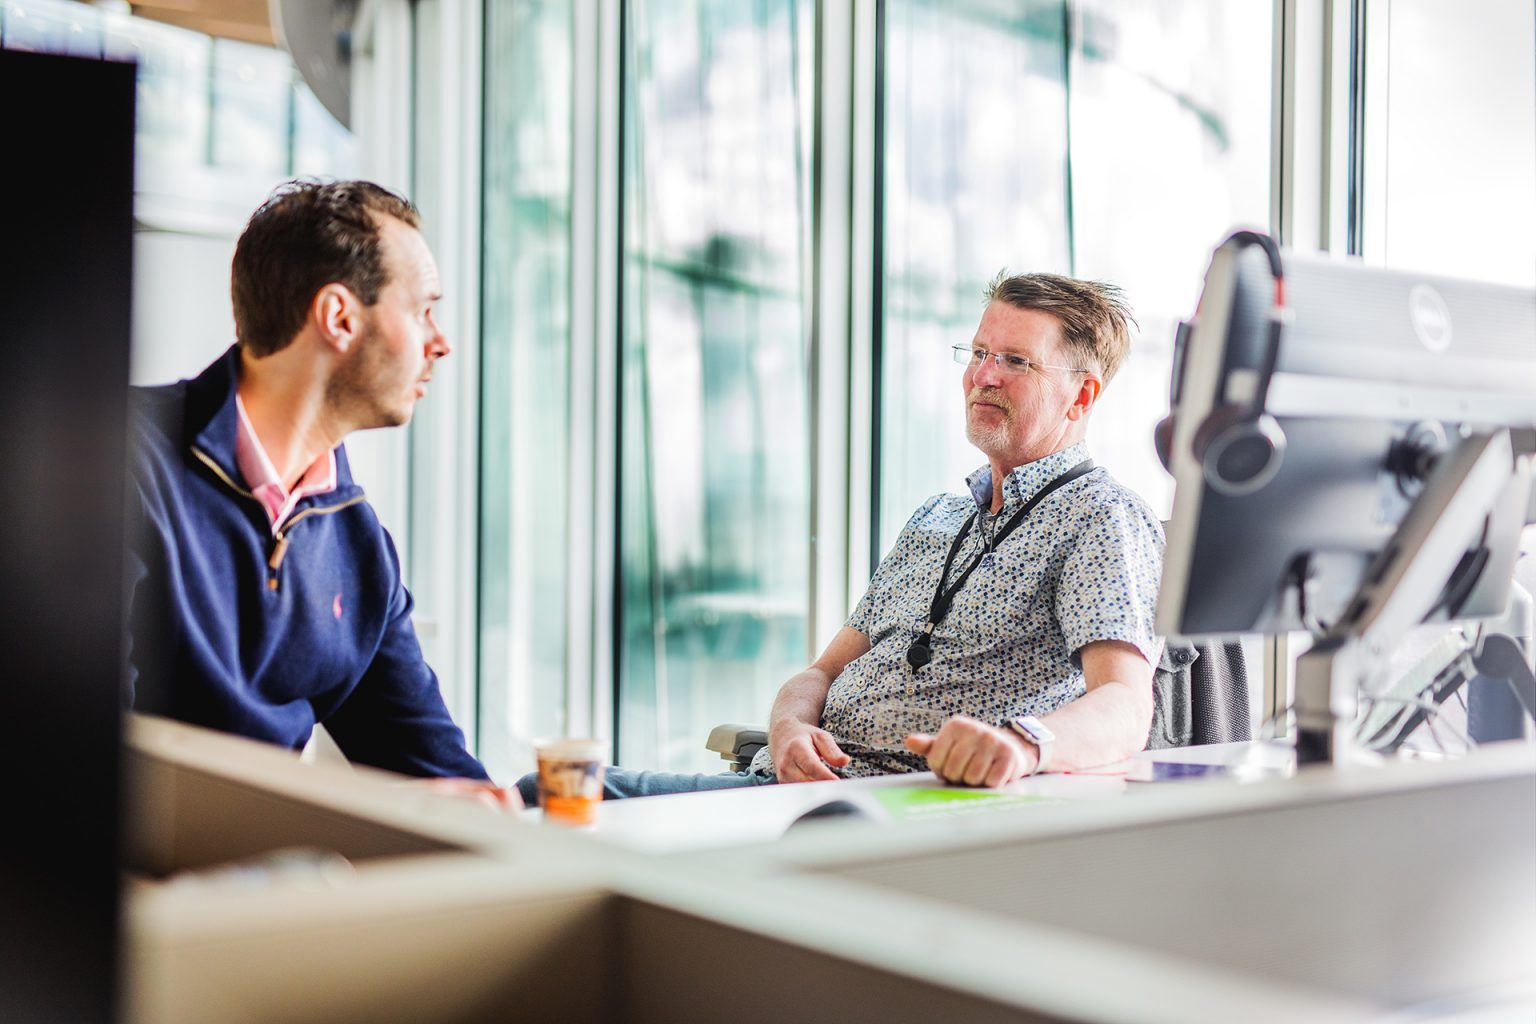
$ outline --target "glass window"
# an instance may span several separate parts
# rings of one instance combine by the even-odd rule
[[[876,539],[879,553],[887,552],[914,508],[936,492],[962,490],[965,476],[986,459],[965,440],[960,366],[954,364],[948,346],[970,342],[985,306],[984,288],[1000,270],[1064,272],[1068,267],[1066,70],[1063,3],[1034,0],[1023,2],[892,0],[886,4],[885,46],[883,300],[878,398],[879,473]]]
[[[274,49],[215,38],[213,45],[213,144],[210,162],[220,166],[237,167],[275,176],[288,173],[291,121],[289,105],[292,94],[293,66],[287,54]]]
[[[302,81],[295,81],[292,87],[293,116],[292,173],[297,176],[324,174],[336,178],[355,177],[358,161],[356,143],[351,133],[341,125]]]
[[[1076,2],[1070,80],[1073,251],[1075,276],[1112,282],[1124,289],[1141,326],[1130,357],[1105,392],[1091,420],[1089,438],[1094,457],[1165,516],[1171,511],[1172,481],[1156,458],[1151,439],[1155,423],[1167,413],[1173,337],[1178,319],[1192,315],[1213,249],[1236,226],[1267,229],[1270,201],[1273,6],[1268,0],[1211,4],[1203,0],[1165,0],[1127,3],[1123,0],[1082,0]]]
[[[814,33],[810,0],[746,3],[724,0],[646,0],[625,6],[623,230],[620,499],[619,755],[626,764],[649,768],[706,770],[719,761],[702,748],[709,727],[728,720],[762,721],[779,685],[807,662],[809,536],[805,266]]]
[[[480,616],[480,754],[491,773],[502,774],[532,766],[531,737],[566,733],[566,552],[573,539],[568,530],[569,457],[570,311],[573,26],[571,0],[521,0],[486,5],[482,346]]]
[[[1365,258],[1388,266],[1536,287],[1536,44],[1536,5],[1508,0],[1472,0],[1452,6],[1428,0],[1395,0],[1367,6],[1367,33],[1379,44],[1368,53],[1367,85],[1368,119],[1364,129],[1366,196]],[[1369,95],[1373,85],[1381,88],[1380,96]]]
[[[185,168],[207,164],[210,102],[208,84],[212,45],[206,36],[139,18],[116,17],[108,21],[107,53],[137,62],[136,136],[138,187],[175,192]]]
[[[92,58],[102,57],[102,37],[99,13],[83,5],[62,0],[11,0],[0,6],[0,40],[7,49],[71,55]]]

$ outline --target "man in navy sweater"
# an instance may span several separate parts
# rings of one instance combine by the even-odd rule
[[[406,424],[449,343],[432,318],[441,295],[437,267],[418,229],[419,215],[408,201],[370,182],[294,183],[282,187],[254,214],[237,245],[231,276],[237,343],[195,379],[138,390],[132,396],[130,615],[128,686],[136,709],[298,749],[321,722],[351,760],[415,776],[469,781],[450,785],[514,804],[516,794],[495,788],[454,724],[413,632],[412,607],[393,542],[351,476],[343,442],[352,431]]]

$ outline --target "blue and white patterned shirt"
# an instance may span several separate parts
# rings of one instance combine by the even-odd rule
[[[1108,639],[1131,643],[1155,666],[1164,645],[1153,629],[1164,542],[1161,524],[1146,502],[1099,467],[1049,494],[972,574],[933,633],[931,663],[914,674],[905,653],[925,623],[950,544],[973,512],[981,513],[955,558],[951,582],[983,547],[980,526],[990,535],[1048,483],[1088,458],[1087,445],[1080,443],[1014,470],[1005,480],[1003,509],[993,517],[991,469],[985,466],[968,477],[970,496],[942,494],[929,499],[913,514],[846,624],[870,637],[871,651],[850,663],[831,685],[821,723],[854,760],[842,775],[862,776],[927,769],[923,759],[906,751],[901,742],[910,731],[934,732],[946,720],[960,713],[995,724],[1013,716],[1051,713],[1087,692],[1077,652],[1087,644]],[[767,759],[755,769],[773,770]]]

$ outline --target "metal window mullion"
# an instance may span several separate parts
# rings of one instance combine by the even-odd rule
[[[597,633],[594,613],[595,581],[591,548],[575,538],[597,535],[594,496],[596,362],[598,358],[596,295],[598,290],[597,213],[599,68],[597,57],[603,4],[571,4],[572,32],[570,227],[568,392],[566,429],[568,441],[567,509],[572,542],[568,545],[566,574],[566,639],[564,659],[565,719],[572,735],[593,735],[593,649]]]
[[[1293,232],[1295,183],[1293,161],[1295,157],[1296,41],[1298,18],[1305,25],[1311,20],[1297,8],[1315,6],[1308,0],[1277,0],[1274,10],[1272,53],[1272,97],[1270,208],[1270,231],[1284,243]],[[1285,735],[1286,723],[1278,711],[1287,705],[1291,679],[1291,660],[1285,635],[1264,636],[1263,652],[1260,723],[1273,723],[1276,735]]]
[[[849,276],[848,296],[849,322],[847,481],[847,595],[863,594],[872,573],[871,555],[875,535],[875,438],[876,428],[874,340],[879,312],[875,307],[877,275],[882,273],[875,238],[878,217],[877,176],[881,164],[876,144],[878,39],[877,8],[883,0],[854,0],[852,32],[852,98]]]
[[[1352,23],[1355,9],[1361,0],[1329,0],[1325,6],[1326,32],[1324,65],[1322,71],[1326,79],[1323,91],[1324,119],[1322,130],[1324,144],[1321,249],[1342,254],[1349,251],[1349,233],[1351,188],[1354,172],[1351,162],[1351,110],[1355,94],[1353,82]]]
[[[601,322],[602,265],[608,257],[601,240],[602,191],[604,75],[602,48],[605,22],[617,3],[579,3],[571,7],[571,135],[570,370],[567,432],[570,439],[570,469],[567,481],[567,508],[573,542],[568,545],[565,598],[565,719],[574,734],[598,735],[599,720],[594,713],[608,682],[594,671],[599,647],[610,634],[600,613],[597,544],[608,535],[608,504],[599,504],[599,439],[611,436],[599,432],[599,378],[614,371],[603,365],[613,358]],[[579,537],[592,537],[593,545],[574,541]]]
[[[570,449],[569,511],[572,527],[567,579],[566,721],[569,732],[617,738],[616,699],[617,536],[619,511],[618,385],[620,368],[621,273],[620,192],[622,185],[622,0],[573,4],[573,129],[572,171]]]
[[[1081,3],[1065,0],[1062,6],[1062,27],[1063,39],[1062,60],[1063,92],[1062,119],[1064,131],[1065,151],[1062,170],[1064,189],[1067,255],[1067,273],[1072,276],[1078,275],[1074,191],[1072,113],[1074,94],[1072,71],[1080,42],[1084,36],[1083,27],[1084,12]]]
[[[1279,25],[1285,36],[1276,57],[1283,62],[1274,81],[1282,99],[1277,103],[1275,225],[1278,236],[1287,246],[1307,250],[1341,251],[1347,246],[1349,174],[1350,40],[1351,0],[1285,0]]]
[[[846,3],[819,3],[816,20],[812,238],[808,272],[810,301],[809,329],[811,491],[810,611],[807,635],[810,659],[826,646],[841,626],[849,610],[850,508],[850,423],[855,414],[850,401],[851,356],[850,309],[853,239],[853,207],[854,11]]]
[[[1337,250],[1347,244],[1349,232],[1348,199],[1351,185],[1349,108],[1355,96],[1351,83],[1351,21],[1355,0],[1279,0],[1275,17],[1271,228],[1286,245],[1305,250]],[[1265,637],[1264,648],[1261,722],[1275,721],[1277,735],[1285,735],[1286,725],[1282,711],[1289,706],[1294,674],[1293,644],[1287,635]]]
[[[434,480],[434,552],[441,567],[436,600],[446,620],[440,624],[438,649],[448,652],[453,670],[445,686],[453,698],[450,706],[466,735],[479,737],[480,719],[479,597],[480,481],[480,288],[482,251],[483,197],[482,189],[483,13],[479,0],[441,0],[434,64],[452,78],[438,93],[439,144],[436,152],[419,157],[439,160],[440,205],[436,213],[442,275],[449,286],[444,328],[453,331],[453,413],[441,409],[431,457],[432,465],[448,467],[447,478]]]
[[[1294,35],[1298,0],[1277,0],[1274,7],[1272,50],[1270,197],[1268,230],[1284,243],[1290,212],[1289,207],[1291,187],[1287,164],[1292,149],[1287,142],[1295,80],[1293,65],[1295,56]]]
[[[1357,0],[1355,68],[1356,93],[1354,97],[1355,124],[1352,142],[1354,149],[1352,172],[1356,177],[1354,208],[1356,219],[1352,253],[1375,265],[1385,265],[1387,258],[1387,231],[1389,123],[1391,0]]]

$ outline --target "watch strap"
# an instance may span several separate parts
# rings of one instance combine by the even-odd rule
[[[1037,753],[1036,763],[1030,774],[1042,772],[1049,761],[1055,737],[1041,724],[1040,728],[1044,735],[1039,735],[1024,722],[1025,715],[1006,719],[1005,727],[1034,747]]]

